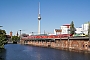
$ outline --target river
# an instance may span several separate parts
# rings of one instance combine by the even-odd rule
[[[88,53],[80,53],[67,51],[54,49],[49,48],[45,48],[32,46],[27,45],[13,44],[9,44],[5,45],[5,47],[6,51],[4,53],[0,53],[0,60],[90,60],[90,54]]]

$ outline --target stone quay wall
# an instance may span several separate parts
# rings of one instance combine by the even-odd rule
[[[47,41],[39,40],[41,41],[35,40],[21,40],[21,44],[26,44],[35,46],[46,47],[54,48],[59,49],[69,50],[78,51],[86,51],[90,52],[90,41],[88,40],[78,40],[80,39],[76,40],[68,40],[70,41],[66,40],[58,40],[58,39],[54,41]]]

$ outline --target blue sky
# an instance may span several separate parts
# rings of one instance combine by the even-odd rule
[[[14,36],[19,29],[26,30],[21,32],[24,33],[29,33],[33,31],[36,32],[38,31],[38,18],[37,20],[38,14],[38,2],[40,2],[41,14],[41,31],[43,34],[44,30],[47,32],[53,33],[53,30],[59,28],[60,28],[60,26],[64,24],[68,24],[72,22],[70,21],[74,21],[75,27],[80,27],[81,25],[82,24],[88,21],[90,21],[90,0],[0,0],[0,25],[4,26],[0,29],[5,29],[8,35],[10,31],[13,31],[13,34]]]

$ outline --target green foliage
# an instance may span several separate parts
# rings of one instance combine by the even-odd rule
[[[70,25],[70,34],[75,34],[76,29],[75,29],[73,21],[72,21]]]
[[[6,31],[5,30],[1,30],[0,28],[0,48],[4,48],[4,44],[7,42],[6,37]]]
[[[89,24],[88,27],[88,36],[90,32],[90,22],[87,24]]]
[[[20,37],[16,36],[12,36],[12,41],[15,42],[20,40]]]

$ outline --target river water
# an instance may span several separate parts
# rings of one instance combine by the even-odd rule
[[[54,49],[49,48],[45,48],[32,46],[27,45],[13,44],[7,44],[6,46],[5,44],[6,51],[2,53],[0,53],[0,58],[1,56],[0,60],[90,60],[90,54],[88,53],[80,53],[67,51]]]

